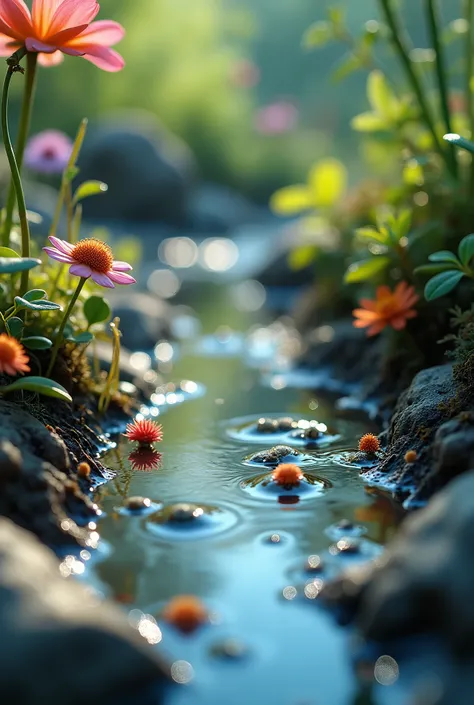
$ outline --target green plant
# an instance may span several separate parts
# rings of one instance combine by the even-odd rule
[[[427,283],[424,291],[426,300],[430,301],[444,296],[452,291],[464,277],[474,278],[474,268],[470,265],[474,256],[474,234],[470,234],[462,239],[458,248],[457,255],[447,250],[438,251],[430,255],[429,259],[432,264],[420,266],[414,272],[434,275]]]

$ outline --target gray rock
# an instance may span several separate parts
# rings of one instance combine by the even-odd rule
[[[238,193],[226,187],[216,184],[202,184],[192,195],[189,202],[188,210],[189,226],[195,231],[220,235],[224,234],[249,223],[255,223],[264,218],[259,209]]]
[[[84,705],[113,705],[127,702],[140,704],[146,701],[139,696],[154,686],[154,702],[159,704],[168,676],[168,669],[145,640],[128,623],[122,612],[92,595],[90,590],[70,578],[61,577],[59,564],[54,555],[31,535],[5,519],[0,519],[0,611],[1,651],[0,688],[3,702],[18,705],[33,705],[44,703],[51,705]]]
[[[186,145],[160,125],[155,117],[146,113],[130,112],[117,119],[104,121],[97,129],[91,129],[84,144],[79,163],[80,169],[80,180],[100,179],[109,185],[108,193],[84,201],[85,217],[121,219],[137,222],[156,221],[178,224],[186,221],[187,200],[193,180],[194,164],[189,150]]]
[[[393,639],[427,633],[438,637],[452,662],[443,662],[444,693],[439,703],[445,705],[472,703],[472,689],[466,690],[462,686],[472,685],[472,678],[467,678],[474,665],[474,562],[471,558],[474,539],[474,509],[472,499],[474,492],[474,472],[470,471],[452,481],[448,487],[434,497],[425,508],[407,518],[383,557],[372,564],[350,568],[339,578],[323,590],[322,599],[343,609],[347,619],[352,619],[366,637],[387,644]]]
[[[277,465],[284,461],[289,462],[294,462],[294,459],[302,455],[298,450],[285,445],[278,445],[269,449],[263,450],[252,454],[245,459],[249,462],[258,463],[269,465]]]

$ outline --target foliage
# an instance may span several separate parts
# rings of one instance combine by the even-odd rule
[[[445,250],[436,252],[429,255],[429,260],[434,264],[418,267],[415,271],[419,273],[435,274],[427,283],[425,287],[425,298],[429,301],[439,298],[451,292],[464,277],[474,278],[474,268],[471,267],[471,261],[474,256],[474,234],[470,234],[462,239],[459,245],[457,257],[453,252]]]

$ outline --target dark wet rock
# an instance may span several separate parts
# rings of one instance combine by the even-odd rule
[[[353,620],[367,638],[385,642],[414,634],[430,633],[440,637],[451,653],[468,659],[472,669],[474,662],[474,562],[470,558],[474,541],[474,512],[472,500],[474,489],[474,472],[470,471],[457,479],[433,498],[425,508],[409,516],[402,525],[398,534],[382,557],[373,563],[348,569],[341,577],[328,585],[322,595],[329,604],[338,605],[348,620]]]
[[[170,506],[168,514],[168,521],[178,523],[185,523],[194,521],[200,517],[202,513],[202,511],[198,504],[178,503]]]
[[[464,397],[461,403],[450,364],[424,370],[417,375],[408,389],[401,395],[386,435],[388,446],[385,456],[374,475],[370,470],[364,473],[364,477],[390,489],[401,499],[408,498],[408,506],[417,506],[459,474],[474,467],[474,415],[465,408],[468,403]],[[416,451],[416,460],[407,464],[405,456],[408,451]]]
[[[89,530],[86,525],[96,518],[97,510],[90,498],[82,492],[75,478],[78,461],[88,461],[96,474],[102,467],[95,457],[98,447],[92,448],[93,431],[77,420],[69,433],[68,417],[71,413],[68,406],[57,402],[49,406],[30,407],[45,418],[43,423],[23,409],[11,402],[0,399],[0,514],[34,533],[50,546],[58,546],[77,541],[82,544],[87,541]],[[52,423],[51,408],[63,419],[63,426],[54,428],[46,423]]]
[[[279,429],[278,423],[276,419],[265,418],[261,418],[257,421],[256,428],[257,432],[262,434],[271,433],[276,433]]]
[[[249,649],[245,644],[235,639],[227,639],[213,645],[211,648],[211,655],[217,658],[225,660],[241,660],[245,658],[249,655]]]
[[[151,351],[159,340],[171,338],[170,323],[172,315],[172,309],[166,302],[154,296],[141,292],[127,292],[116,290],[108,297],[113,308],[114,316],[120,317],[120,328],[122,335],[122,343],[125,348],[131,351]]]
[[[254,224],[263,219],[263,213],[242,195],[224,186],[216,184],[204,184],[197,187],[190,197],[188,205],[188,218],[189,226],[195,231],[211,234],[221,235],[250,223]]]
[[[159,659],[155,651],[129,624],[121,611],[100,601],[89,589],[70,578],[61,577],[60,565],[50,550],[41,545],[32,534],[0,518],[0,628],[2,636],[0,680],[2,702],[23,705],[46,703],[50,705],[81,705],[86,702],[92,705],[110,705],[123,702],[159,703],[169,679],[167,665]],[[154,692],[154,700],[148,700],[150,689]]]
[[[337,543],[332,546],[329,550],[332,555],[343,554],[356,554],[360,553],[360,543],[358,540],[351,538],[345,537],[340,539]]]
[[[79,164],[81,181],[98,178],[110,186],[107,192],[84,202],[85,216],[92,218],[126,220],[137,222],[152,221],[180,224],[186,222],[187,200],[193,184],[194,162],[188,147],[180,140],[169,132],[151,115],[132,112],[119,119],[104,121],[98,128],[90,130],[81,153]]]
[[[297,426],[297,421],[291,417],[284,417],[277,419],[277,421],[278,427],[280,431],[290,431],[296,428]]]
[[[278,445],[268,449],[259,451],[248,456],[247,461],[249,462],[260,463],[270,465],[277,465],[284,461],[291,461],[295,458],[302,455],[299,451],[288,446],[284,445]]]
[[[150,508],[152,504],[151,499],[139,496],[135,496],[127,498],[124,502],[124,507],[131,511],[138,512],[142,510],[145,510]]]
[[[315,440],[316,440],[321,436],[321,432],[316,428],[315,427],[311,427],[309,428],[304,430],[304,438],[310,440],[310,441]]]

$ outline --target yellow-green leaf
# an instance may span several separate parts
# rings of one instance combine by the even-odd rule
[[[345,283],[356,283],[367,280],[378,274],[386,268],[391,262],[390,258],[386,256],[378,256],[352,264],[349,267],[345,275]]]
[[[311,25],[305,32],[302,40],[302,44],[305,49],[311,49],[324,46],[332,37],[332,29],[328,22],[320,21]]]
[[[400,104],[396,96],[390,87],[383,73],[378,70],[374,70],[369,75],[367,85],[367,89],[368,99],[373,110],[379,115],[391,122],[398,117]]]
[[[390,127],[389,123],[385,119],[375,112],[365,112],[354,117],[351,121],[351,126],[355,131],[364,132],[379,132],[388,130]]]
[[[404,166],[402,175],[404,183],[410,186],[416,186],[418,187],[424,185],[424,174],[423,169],[417,160],[411,159]]]
[[[288,263],[291,270],[298,271],[304,269],[314,262],[317,257],[318,249],[314,246],[301,246],[291,251],[288,258]]]
[[[274,193],[270,201],[270,207],[276,214],[284,216],[294,215],[311,208],[314,206],[312,194],[306,185],[296,185],[283,188]]]
[[[330,207],[336,204],[342,197],[346,189],[347,179],[347,171],[343,164],[339,161],[332,158],[328,158],[317,163],[310,172],[309,177],[309,184],[313,197],[313,202],[315,206],[324,207]]]

